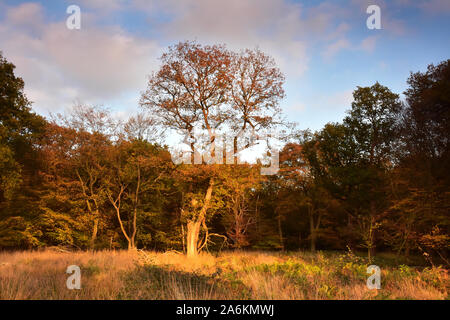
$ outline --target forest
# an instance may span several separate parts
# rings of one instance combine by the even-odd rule
[[[0,250],[24,250],[59,247],[69,250],[88,250],[137,249],[181,252],[193,257],[204,251],[241,250],[295,251],[299,250],[324,251],[328,250],[364,252],[370,262],[379,252],[390,252],[403,257],[418,256],[428,263],[449,265],[450,231],[450,59],[422,70],[411,70],[403,96],[378,82],[354,89],[352,102],[342,122],[326,124],[320,131],[301,130],[284,116],[280,104],[284,98],[285,78],[273,58],[256,48],[235,52],[222,45],[207,45],[186,41],[169,47],[161,57],[159,70],[149,74],[146,88],[142,88],[139,113],[125,120],[116,118],[106,106],[77,105],[67,112],[44,117],[34,112],[24,92],[25,82],[14,73],[14,61],[7,61],[0,53]],[[266,142],[262,156],[247,162],[240,158],[240,152],[251,147],[256,140]],[[278,159],[276,174],[261,174],[270,159]],[[278,154],[274,157],[273,139],[268,138],[272,132],[277,132]],[[181,163],[172,160],[183,147],[187,158]],[[229,140],[229,149],[219,146]]]

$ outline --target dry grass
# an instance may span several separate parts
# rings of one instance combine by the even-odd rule
[[[396,267],[379,265],[382,269],[382,290],[369,290],[366,286],[367,275],[366,271],[367,265],[364,260],[350,254],[321,253],[313,254],[305,252],[289,253],[245,252],[229,252],[214,256],[210,254],[202,254],[196,259],[189,259],[183,255],[173,252],[166,253],[114,251],[66,253],[46,250],[41,252],[28,252],[0,253],[0,299],[448,299],[449,280],[447,270],[440,268],[427,268],[420,270],[403,265]],[[79,265],[82,273],[81,290],[68,290],[65,285],[68,276],[65,272],[69,265]]]

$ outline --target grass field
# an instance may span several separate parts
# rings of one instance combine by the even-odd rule
[[[193,260],[174,252],[160,253],[139,251],[135,252],[121,251],[79,252],[72,253],[48,251],[0,253],[0,299],[449,299],[448,291],[449,287],[448,270],[439,267],[427,268],[395,264],[389,257],[379,257],[374,263],[381,267],[381,290],[369,290],[365,284],[369,276],[366,272],[367,264],[363,258],[347,253],[320,252],[315,254],[304,252],[281,253],[275,252],[225,252],[218,255],[204,254]],[[65,272],[68,265],[78,265],[81,269],[81,290],[70,290],[65,286],[68,276]]]

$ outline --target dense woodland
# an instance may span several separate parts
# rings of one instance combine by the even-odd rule
[[[429,260],[437,259],[448,264],[450,216],[450,60],[412,73],[408,79],[404,102],[400,96],[378,82],[369,87],[357,87],[353,94],[354,100],[342,122],[328,124],[320,131],[299,130],[283,116],[280,103],[284,97],[284,77],[273,59],[257,49],[233,52],[221,45],[203,45],[193,42],[185,42],[168,48],[161,58],[159,70],[149,75],[147,88],[141,88],[140,113],[125,121],[116,120],[105,107],[77,105],[70,112],[45,118],[32,111],[32,103],[25,97],[23,80],[14,74],[14,65],[0,55],[0,248],[4,250],[61,246],[74,249],[120,249],[178,250],[194,256],[201,250],[247,249],[280,250],[345,250],[366,251],[370,260],[378,251],[392,251],[400,255],[420,255]],[[274,175],[261,175],[266,159],[244,164],[237,157],[238,151],[252,145],[252,138],[274,131],[280,132],[279,171]],[[174,131],[187,138],[179,144],[187,143],[192,164],[174,163],[172,155],[176,148],[166,146]],[[231,154],[218,147],[217,132],[231,142]],[[231,158],[227,165],[210,160]],[[266,158],[272,156],[268,147]]]

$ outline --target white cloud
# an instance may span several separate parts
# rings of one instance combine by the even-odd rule
[[[379,36],[370,36],[362,40],[360,44],[353,44],[345,38],[340,39],[328,45],[322,53],[322,55],[326,61],[329,61],[340,52],[346,50],[361,50],[370,53],[374,51],[376,47],[376,43]]]
[[[219,42],[226,43],[231,49],[239,49],[259,46],[276,58],[284,72],[289,73],[293,76],[299,76],[307,69],[306,47],[303,36],[306,32],[305,25],[301,20],[302,10],[300,5],[287,2],[283,0],[236,0],[222,1],[200,0],[170,0],[166,5],[166,12],[171,17],[169,22],[164,25],[162,29],[166,38],[175,40],[196,39],[201,42],[215,43]]]
[[[83,8],[87,8],[95,10],[99,13],[109,13],[115,11],[121,10],[127,7],[128,1],[129,0],[78,0],[78,4],[83,10]]]
[[[344,91],[336,92],[332,94],[327,96],[323,95],[313,97],[310,102],[308,108],[317,112],[321,115],[325,112],[334,113],[332,112],[338,111],[342,114],[351,107],[351,103],[353,102],[353,90],[346,90]]]
[[[329,60],[344,50],[358,50],[368,52],[375,50],[378,38],[373,35],[360,40],[351,37],[356,12],[364,17],[369,0],[350,0],[351,6],[343,6],[329,0],[306,7],[291,0],[170,0],[164,1],[150,0],[79,0],[79,4],[82,9],[82,30],[67,30],[64,20],[48,22],[41,4],[27,3],[12,7],[0,4],[0,9],[5,11],[4,19],[0,23],[0,44],[5,56],[17,66],[17,73],[24,78],[28,97],[35,102],[35,108],[41,111],[61,109],[78,101],[95,104],[113,105],[126,104],[123,108],[130,109],[133,101],[137,102],[140,91],[145,89],[147,74],[157,67],[161,46],[185,40],[196,40],[209,43],[226,43],[229,48],[237,50],[258,46],[264,51],[273,56],[290,83],[294,82],[305,73],[313,54],[318,51],[325,60]],[[148,25],[154,27],[151,34],[157,34],[158,39],[150,40],[133,35],[116,25],[118,20],[108,19],[118,13],[129,13],[135,10],[152,18]],[[400,35],[404,30],[402,22],[389,17],[386,2],[380,0],[383,28]],[[407,0],[396,0],[404,5]],[[441,0],[430,0],[436,4]]]
[[[329,60],[342,50],[349,49],[351,48],[351,44],[348,40],[344,38],[345,39],[340,39],[338,40],[326,47],[325,51],[323,53],[323,57],[327,60]]]
[[[428,1],[423,1],[419,3],[419,7],[431,13],[449,13],[450,11],[450,1],[446,0],[426,0]]]
[[[120,99],[132,90],[137,94],[145,88],[146,76],[155,68],[160,50],[156,42],[137,38],[116,27],[94,27],[85,22],[80,30],[68,30],[65,26],[65,21],[54,23],[43,23],[43,9],[38,4],[24,4],[17,7],[9,8],[5,18],[0,27],[0,41],[5,56],[17,66],[17,73],[24,78],[26,85],[25,89],[30,99],[35,102],[35,107],[41,111],[57,110],[71,104],[76,100],[88,103],[99,104],[116,99]],[[39,28],[35,28],[34,24],[38,24]]]
[[[290,104],[287,109],[288,112],[301,112],[305,110],[306,108],[305,104],[301,102],[296,102],[291,104]]]
[[[44,19],[40,5],[35,3],[25,3],[17,7],[10,8],[6,13],[6,21],[9,25],[21,28],[41,28]]]
[[[376,36],[370,36],[366,38],[361,42],[360,47],[361,49],[368,52],[372,52],[375,50],[377,38],[379,38]]]

